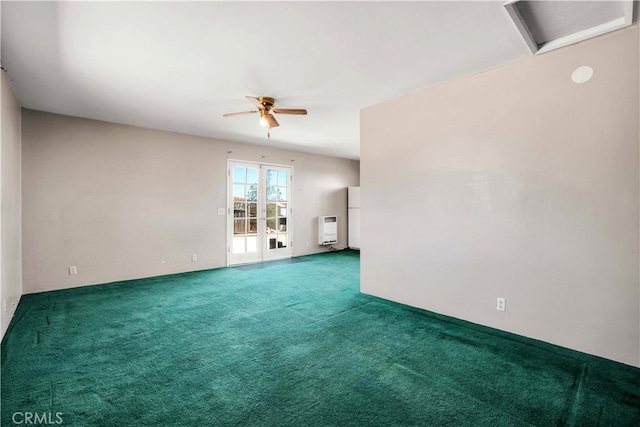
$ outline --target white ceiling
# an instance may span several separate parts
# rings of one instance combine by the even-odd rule
[[[476,73],[532,55],[500,1],[440,2],[131,2],[2,2],[2,62],[21,105],[27,108],[220,139],[266,145],[355,159],[359,158],[359,113],[362,108],[430,86]],[[225,118],[221,114],[253,109],[244,96],[273,96],[279,108],[307,108],[309,116],[276,116],[281,126],[272,130],[270,142],[256,115]]]

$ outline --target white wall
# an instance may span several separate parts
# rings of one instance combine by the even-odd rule
[[[0,117],[1,124],[0,165],[1,170],[0,177],[1,195],[0,201],[1,207],[0,226],[1,230],[0,253],[0,275],[1,279],[0,290],[0,308],[1,312],[0,323],[1,334],[3,338],[22,294],[21,221],[21,123],[20,108],[10,86],[5,73],[0,71],[1,112]]]
[[[359,184],[359,162],[355,161],[139,128],[24,109],[22,115],[23,137],[23,199],[24,289],[26,293],[224,266],[226,262],[226,217],[217,215],[217,208],[227,206],[227,158],[294,166],[295,179],[293,250],[296,256],[329,250],[317,245],[317,216],[321,214],[338,214],[341,220],[337,248],[346,247],[347,186]],[[68,275],[68,266],[77,266],[78,275]],[[191,254],[199,255],[196,263],[191,262]]]
[[[496,70],[428,89],[363,110],[361,134],[362,249],[361,256],[362,288],[363,292],[630,364],[640,367],[639,194],[639,86],[638,25],[526,60]],[[576,67],[589,64],[596,71],[592,80],[582,85],[573,84],[570,77]],[[506,297],[507,312],[496,311],[496,297]]]

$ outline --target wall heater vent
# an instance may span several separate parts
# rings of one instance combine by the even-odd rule
[[[318,245],[329,245],[337,243],[337,215],[329,215],[327,216],[318,216]]]

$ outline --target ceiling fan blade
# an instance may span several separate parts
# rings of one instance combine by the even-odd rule
[[[246,111],[242,112],[228,113],[222,115],[225,117],[232,117],[241,115],[245,115],[249,114],[258,113],[257,109],[252,111]]]
[[[278,127],[280,125],[272,114],[267,114],[264,116],[267,123],[270,128]]]
[[[308,110],[304,109],[286,109],[276,108],[272,110],[273,113],[282,114],[302,115],[306,115]]]
[[[265,108],[265,107],[261,102],[260,100],[254,97],[248,96],[246,96],[246,99],[253,103],[259,110],[264,110]]]

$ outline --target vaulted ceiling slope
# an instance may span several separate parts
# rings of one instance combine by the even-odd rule
[[[531,52],[500,1],[438,2],[10,2],[1,2],[2,35],[1,58],[17,98],[25,108],[234,141],[273,146],[354,159],[359,158],[359,111],[365,107],[446,81],[467,76],[530,56]],[[307,108],[308,116],[277,116],[281,126],[272,130],[270,141],[254,115],[225,118],[222,114],[252,109],[245,95],[274,97],[278,108]]]

